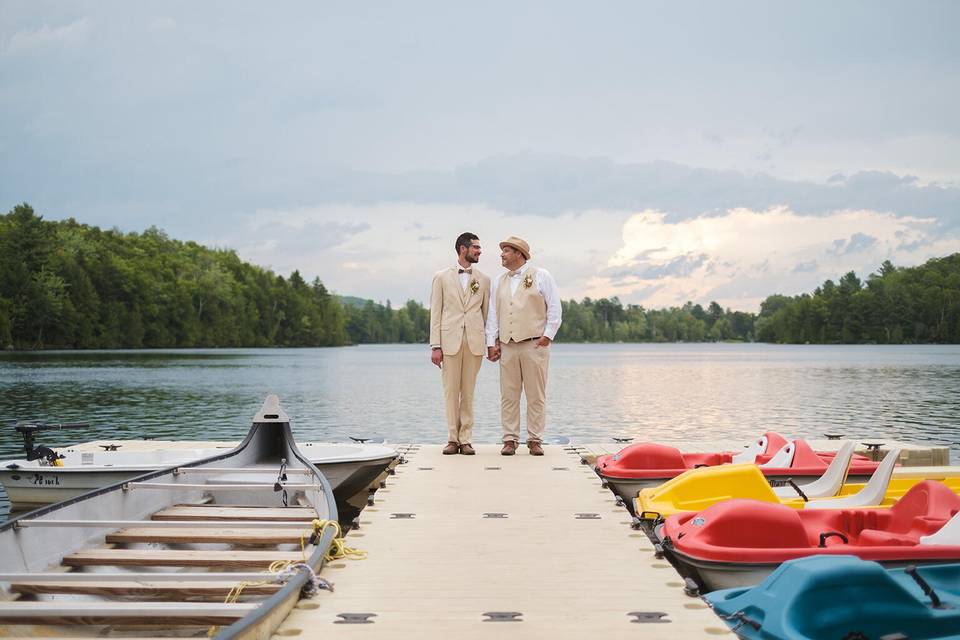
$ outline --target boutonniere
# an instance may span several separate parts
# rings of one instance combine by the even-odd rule
[[[524,278],[523,280],[523,284],[524,288],[529,288],[533,285],[534,281],[533,277],[532,275],[528,273]]]
[[[479,291],[480,286],[479,282],[475,279],[474,279],[470,282],[470,286],[471,294],[475,294]]]

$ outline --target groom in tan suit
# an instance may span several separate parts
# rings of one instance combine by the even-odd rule
[[[485,324],[490,296],[490,279],[473,266],[479,261],[481,249],[478,237],[471,233],[463,233],[456,239],[455,248],[458,258],[456,265],[437,272],[433,279],[430,304],[431,320],[430,341],[432,363],[441,368],[448,429],[448,442],[442,453],[446,455],[458,454],[475,455],[471,440],[474,423],[474,394],[477,377],[485,351]]]

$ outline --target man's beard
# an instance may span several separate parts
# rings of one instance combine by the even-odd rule
[[[479,256],[474,256],[469,253],[465,255],[465,258],[468,263],[475,264],[479,262]]]

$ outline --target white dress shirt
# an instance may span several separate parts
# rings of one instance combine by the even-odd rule
[[[562,309],[560,295],[555,281],[549,272],[542,268],[537,268],[534,279],[538,292],[544,297],[546,304],[546,323],[543,335],[552,341],[561,326],[562,320]],[[497,314],[497,295],[500,278],[492,280],[490,299],[485,327],[486,343],[488,347],[496,345],[499,334],[499,328]],[[515,294],[518,287],[523,279],[523,275],[529,267],[529,263],[525,263],[509,280],[511,295]]]
[[[458,275],[461,286],[464,291],[466,290],[470,279],[472,275],[472,266],[466,269],[471,269],[470,273],[465,271],[461,273],[460,271],[464,269],[458,262],[455,266],[455,268],[458,272]]]

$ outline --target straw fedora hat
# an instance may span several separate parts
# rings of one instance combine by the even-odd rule
[[[528,243],[519,237],[511,236],[505,240],[500,242],[499,245],[501,249],[508,245],[522,253],[526,260],[530,260],[530,251]]]

